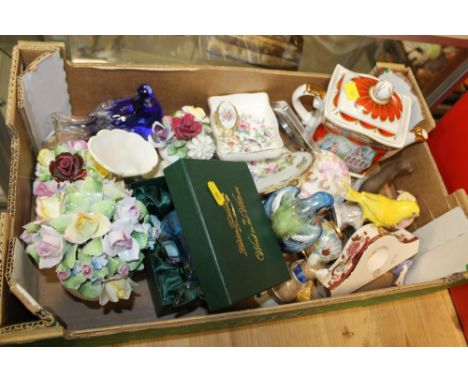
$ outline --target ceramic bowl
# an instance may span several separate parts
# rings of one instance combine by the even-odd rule
[[[279,131],[278,122],[271,106],[268,95],[264,93],[245,93],[220,96],[209,97],[208,102],[210,109],[210,119],[216,144],[216,151],[220,160],[243,161],[252,161],[268,159],[277,157],[282,153],[283,143]]]
[[[131,177],[144,175],[152,170],[158,163],[158,155],[150,143],[137,134],[118,129],[111,130],[102,130],[95,136],[90,139],[88,143],[89,151],[97,163],[112,173],[121,177]]]

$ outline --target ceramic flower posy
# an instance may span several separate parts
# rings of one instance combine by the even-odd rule
[[[214,140],[211,136],[211,129],[209,119],[202,108],[190,106],[185,106],[170,116],[164,116],[161,123],[155,122],[152,127],[152,132],[148,139],[153,146],[157,148],[163,159],[173,162],[181,158],[204,159],[210,159],[213,157],[215,150]]]
[[[36,196],[36,211],[37,219],[25,226],[21,238],[27,245],[26,252],[37,262],[40,269],[55,267],[57,276],[64,287],[76,296],[86,300],[99,300],[101,305],[129,298],[135,284],[129,277],[132,272],[143,269],[144,250],[153,245],[160,232],[157,219],[149,215],[144,205],[131,196],[131,192],[125,186],[123,182],[117,182],[104,176],[89,157],[85,142],[69,142],[52,150],[41,150],[38,156],[38,163],[36,173],[38,177],[34,183],[33,191]]]

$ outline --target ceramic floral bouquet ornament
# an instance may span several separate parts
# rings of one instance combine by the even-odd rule
[[[54,150],[41,150],[39,154],[33,191],[36,198],[36,220],[26,225],[21,238],[27,245],[26,251],[36,262],[40,269],[55,267],[58,279],[70,293],[84,300],[99,301],[102,306],[110,301],[116,302],[122,299],[128,299],[135,284],[129,277],[132,272],[143,269],[144,249],[153,246],[160,231],[157,219],[149,215],[145,206],[134,198],[124,184],[108,178],[106,173],[95,163],[87,150],[86,141],[76,141],[60,145]]]
[[[181,158],[201,159],[208,160],[212,158],[215,151],[215,147],[213,139],[211,135],[210,121],[203,109],[198,107],[188,106],[183,106],[180,110],[176,111],[172,116],[163,116],[162,123],[156,122],[153,124],[151,133],[147,140],[159,151],[162,158],[170,162],[173,162]]]

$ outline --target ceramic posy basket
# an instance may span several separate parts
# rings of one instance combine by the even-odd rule
[[[158,163],[158,156],[152,145],[137,134],[118,129],[99,131],[97,135],[91,138],[88,143],[89,150],[94,159],[104,168],[114,174],[123,177],[129,177],[138,176],[146,174],[155,168]]]

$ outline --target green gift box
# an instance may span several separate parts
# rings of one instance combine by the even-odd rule
[[[162,219],[170,209],[169,202],[160,202],[168,196],[163,193],[168,191],[180,221],[184,238],[191,256],[192,268],[197,277],[209,310],[213,312],[221,310],[290,279],[290,275],[253,180],[246,164],[240,162],[212,161],[185,159],[181,159],[164,170],[165,178],[157,178],[132,184],[136,197],[148,204],[145,198],[153,200],[150,204],[164,205],[164,208],[148,209]],[[155,303],[159,315],[166,314],[168,310],[161,303],[161,286],[156,274],[150,275],[162,265],[153,262],[149,268],[150,277],[157,281],[151,283],[155,289]]]

